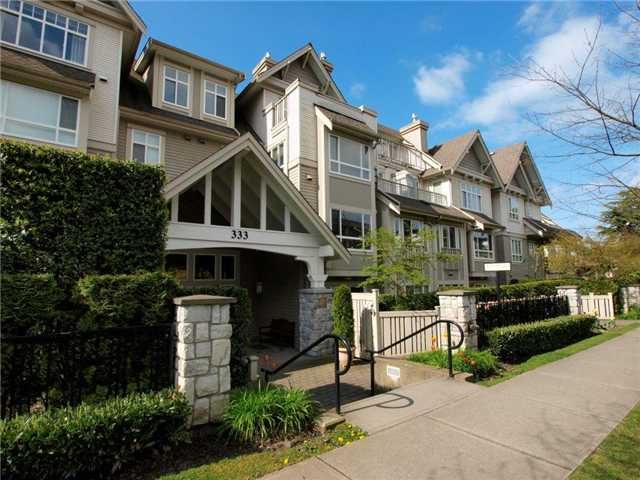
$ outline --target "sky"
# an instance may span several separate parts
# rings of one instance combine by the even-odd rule
[[[602,18],[601,37],[604,44],[617,44],[624,20],[611,3],[537,2],[328,2],[290,3],[281,2],[133,1],[133,6],[147,24],[150,36],[244,72],[250,78],[252,69],[267,51],[277,61],[309,42],[335,65],[334,79],[351,104],[369,106],[378,112],[380,122],[397,129],[410,122],[412,112],[429,123],[428,144],[435,145],[471,130],[479,129],[490,150],[516,142],[527,141],[554,204],[542,210],[563,226],[585,233],[593,233],[596,220],[575,211],[597,214],[600,207],[582,184],[603,181],[584,169],[585,158],[563,157],[567,147],[539,131],[527,119],[529,114],[542,111],[559,101],[544,87],[512,76],[519,63],[532,58],[542,65],[576,69],[574,60],[585,53],[587,44]],[[636,183],[640,180],[640,165],[635,161],[622,172],[627,182]],[[624,73],[606,72],[612,85],[623,81]]]

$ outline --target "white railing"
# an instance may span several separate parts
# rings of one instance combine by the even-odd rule
[[[403,166],[407,166],[416,170],[422,171],[430,168],[429,164],[423,159],[423,154],[404,145],[391,142],[385,140],[381,140],[376,147],[376,152],[379,160],[394,163]]]
[[[581,312],[585,314],[595,314],[599,320],[611,320],[615,319],[615,315],[613,297],[613,293],[608,293],[605,295],[596,295],[593,293],[588,293],[590,294],[581,296]]]
[[[446,196],[439,193],[433,192],[416,187],[412,187],[378,177],[377,182],[378,189],[384,192],[419,200],[444,206],[448,204]]]

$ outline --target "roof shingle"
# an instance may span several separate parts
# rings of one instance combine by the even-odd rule
[[[431,148],[428,153],[439,163],[441,164],[443,169],[450,169],[456,166],[459,159],[463,156],[470,145],[480,132],[476,130],[466,133],[449,141]]]
[[[493,160],[502,182],[506,185],[510,183],[518,167],[523,150],[525,146],[525,143],[518,143],[497,149],[492,155]]]

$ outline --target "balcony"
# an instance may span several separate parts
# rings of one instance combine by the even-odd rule
[[[448,206],[447,197],[444,195],[419,188],[409,186],[391,181],[378,177],[377,184],[378,189],[383,192],[410,198],[418,200],[443,206]]]
[[[404,167],[408,167],[420,171],[424,171],[430,167],[423,158],[421,153],[416,150],[407,147],[401,144],[391,142],[381,139],[376,148],[377,157],[379,161],[393,163]]]

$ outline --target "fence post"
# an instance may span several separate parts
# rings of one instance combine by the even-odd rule
[[[466,349],[477,349],[478,345],[478,327],[476,321],[476,292],[468,290],[450,290],[437,293],[439,301],[439,319],[453,321],[459,324],[463,330],[465,336],[463,346]],[[458,331],[454,328],[453,335],[458,336]]]
[[[573,285],[568,285],[566,286],[557,286],[556,288],[558,296],[566,296],[568,300],[569,306],[569,311],[570,315],[578,315],[582,313],[582,299],[581,294],[578,287]]]
[[[177,389],[185,394],[187,400],[192,407],[191,425],[198,425],[212,422],[220,417],[227,405],[231,386],[230,369],[230,359],[232,327],[230,323],[230,304],[236,303],[236,298],[205,295],[194,295],[173,299],[176,306],[176,365],[175,384]]]

